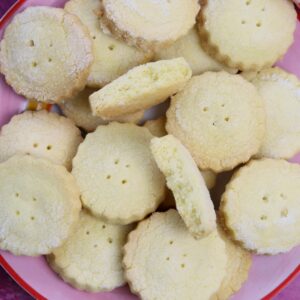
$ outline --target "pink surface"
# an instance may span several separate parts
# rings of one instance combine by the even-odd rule
[[[43,258],[17,257],[4,252],[0,252],[8,263],[17,273],[22,278],[34,289],[46,298],[58,300],[71,299],[77,300],[82,299],[122,300],[137,299],[130,294],[127,287],[121,288],[109,293],[102,293],[94,294],[77,291],[66,284],[51,271],[46,264]],[[300,259],[300,246],[286,254],[268,257],[264,256],[254,256],[254,260],[248,280],[243,287],[232,299],[235,300],[251,300],[260,299],[275,288],[299,265]],[[4,82],[2,76],[0,79],[0,126],[8,122],[11,116],[20,111],[24,105],[21,97],[17,96]],[[300,67],[297,60],[300,56],[300,28],[299,24],[296,33],[296,41],[284,59],[280,62],[280,66],[296,74],[300,77]],[[57,6],[61,5],[66,1],[58,0],[51,0],[47,1],[37,0],[28,0],[24,6],[35,5],[52,5]],[[300,162],[300,156],[295,161]]]

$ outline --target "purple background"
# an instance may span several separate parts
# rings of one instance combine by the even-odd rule
[[[0,266],[0,300],[32,300],[33,298],[29,296],[16,284],[13,281],[4,271]],[[284,289],[278,296],[273,299],[276,300],[300,300],[300,276],[298,276],[293,282],[289,284],[289,286]],[[16,0],[0,0],[0,16],[2,16],[7,10]],[[55,299],[49,299],[52,300],[57,300]],[[255,300],[257,299],[252,299]]]

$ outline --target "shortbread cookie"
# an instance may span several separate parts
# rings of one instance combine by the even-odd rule
[[[203,178],[195,163],[187,149],[175,138],[171,135],[160,138],[154,138],[151,142],[151,150],[158,166],[166,178],[167,185],[174,195],[177,209],[188,229],[191,234],[197,239],[201,238],[211,233],[216,227],[216,216],[213,204],[211,200],[210,195]]]
[[[179,39],[173,44],[168,47],[164,47],[156,52],[155,56],[155,60],[170,59],[178,57],[183,57],[187,61],[190,66],[192,70],[193,75],[199,75],[207,71],[218,71],[225,70],[232,73],[236,73],[238,71],[235,69],[231,69],[224,65],[218,62],[207,54],[202,48],[200,42],[199,36],[196,27],[195,27],[190,30],[188,34]]]
[[[213,299],[218,291],[226,273],[226,267],[228,259],[226,253],[225,244],[216,229],[208,236],[199,240],[194,239],[189,233],[179,215],[174,209],[167,212],[163,213],[155,213],[149,218],[139,223],[137,229],[131,232],[127,243],[124,248],[124,255],[123,262],[125,270],[125,276],[128,282],[132,292],[136,293],[143,299],[158,299],[171,300],[194,299],[201,295],[201,299]]]
[[[200,170],[201,173],[206,185],[208,189],[212,189],[215,186],[217,174],[210,170]]]
[[[0,165],[0,248],[11,252],[16,255],[25,255],[34,256],[48,254],[55,248],[60,246],[72,231],[74,226],[78,219],[81,206],[79,196],[79,191],[76,185],[74,178],[68,173],[64,167],[53,164],[46,160],[35,158],[26,154],[25,156],[15,156]]]
[[[252,258],[250,253],[237,245],[228,238],[223,230],[219,226],[218,228],[219,234],[225,243],[226,253],[228,258],[226,270],[226,275],[218,292],[216,299],[221,300],[225,300],[229,299],[229,297],[240,289],[243,283],[247,280],[250,268],[252,264]]]
[[[259,153],[259,156],[277,158],[290,158],[300,151],[300,125],[299,121],[300,111],[300,82],[297,77],[278,68],[272,68],[261,71],[252,81],[257,88],[262,97],[266,113],[266,135]]]
[[[59,102],[63,99],[71,97],[84,88],[90,69],[93,60],[92,47],[92,42],[86,29],[76,16],[66,13],[63,9],[48,7],[30,7],[21,13],[17,14],[5,30],[4,37],[1,42],[0,59],[0,70],[5,76],[7,83],[12,86],[17,93],[25,96],[26,98],[44,102]]]
[[[117,78],[135,66],[148,62],[152,58],[152,54],[149,51],[145,52],[129,46],[125,43],[117,40],[110,36],[104,34],[100,26],[99,20],[100,0],[71,0],[66,3],[65,10],[68,12],[78,16],[82,22],[89,29],[93,44],[94,59],[88,79],[87,84],[92,87],[101,87]]]
[[[238,75],[232,75],[225,72],[207,72],[199,76],[193,77],[186,86],[184,90],[172,98],[170,107],[167,113],[167,121],[166,128],[168,132],[176,137],[188,148],[199,167],[204,170],[209,169],[217,173],[223,171],[232,169],[239,164],[248,161],[252,156],[258,152],[263,140],[265,131],[265,115],[262,101],[255,87],[250,83]]]
[[[50,265],[64,280],[76,288],[91,292],[108,291],[123,285],[125,282],[123,275],[123,271],[121,263],[122,259],[122,248],[126,241],[127,235],[132,228],[131,225],[124,226],[120,225],[111,225],[96,218],[90,215],[86,212],[82,210],[77,227],[74,232],[61,247],[54,250],[47,258]]]
[[[273,65],[281,56],[283,56],[293,41],[293,36],[296,26],[297,19],[295,10],[291,1],[281,0],[249,1],[233,0],[205,0],[198,17],[199,34],[201,39],[202,45],[207,52],[219,61],[226,64],[230,67],[245,71],[246,70],[256,70]]]
[[[186,61],[181,57],[176,59],[159,61],[136,67],[104,87],[90,96],[90,102],[93,114],[101,117],[112,118],[121,115],[132,113],[149,108],[164,101],[170,96],[180,91],[191,77],[191,70]]]
[[[91,110],[89,102],[89,96],[96,91],[93,89],[87,88],[74,97],[63,102],[60,106],[63,113],[69,118],[74,121],[76,125],[80,127],[89,132],[94,130],[100,125],[108,124],[108,120],[104,120],[100,117],[93,116]],[[125,115],[126,116],[121,116],[115,119],[120,122],[137,123],[143,118],[144,111],[140,111],[133,114]]]
[[[275,254],[288,251],[292,248],[300,243],[300,211],[299,207],[300,187],[300,166],[283,160],[264,159],[256,161],[255,160],[238,170],[227,186],[221,200],[221,210],[225,224],[233,238],[242,244],[245,248],[253,251],[259,254]]]
[[[170,44],[188,32],[192,28],[195,23],[196,16],[200,7],[197,0],[174,0],[170,1],[166,0],[155,1],[137,0],[101,0],[102,6],[100,23],[116,37],[120,39],[125,40],[128,44],[136,46],[143,49],[155,49],[163,47]]]
[[[76,153],[79,145],[82,141],[80,130],[75,125],[72,121],[60,115],[43,110],[36,112],[27,111],[21,114],[14,116],[8,124],[2,127],[0,135],[0,162],[4,161],[16,154],[30,154],[37,157],[46,159],[56,164],[64,165],[66,168],[71,169],[72,160]]]
[[[142,219],[148,214],[156,210],[161,201],[164,199],[165,189],[165,182],[163,176],[160,172],[152,156],[150,149],[150,141],[153,137],[147,129],[136,125],[130,124],[111,123],[108,125],[98,127],[95,132],[88,135],[85,140],[80,146],[77,154],[73,161],[73,173],[79,185],[83,205],[94,215],[102,218],[111,223],[120,224],[127,224]]]
[[[151,134],[157,137],[161,137],[167,135],[166,128],[165,130],[166,117],[164,116],[154,120],[149,120],[145,122],[144,127],[148,128]]]

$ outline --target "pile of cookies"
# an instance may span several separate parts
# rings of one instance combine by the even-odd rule
[[[45,255],[51,268],[68,283],[76,288],[90,292],[109,291],[128,282],[132,292],[144,299],[227,299],[239,289],[246,280],[251,266],[251,253],[270,255],[286,252],[300,244],[300,166],[286,161],[300,151],[300,82],[295,76],[273,65],[283,56],[292,43],[296,22],[296,14],[291,0],[205,0],[200,3],[196,0],[69,0],[64,8],[30,7],[15,16],[7,27],[0,46],[0,69],[7,83],[19,94],[30,100],[58,105],[65,116],[45,111],[27,111],[15,116],[0,131],[0,248],[16,255]],[[217,174],[230,170],[234,173],[220,199],[212,199],[210,191],[215,185]],[[171,98],[166,114],[154,120],[142,121],[145,111]]]

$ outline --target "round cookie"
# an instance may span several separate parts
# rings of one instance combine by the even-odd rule
[[[86,212],[82,210],[76,230],[69,237],[65,243],[60,247],[54,250],[47,258],[49,264],[54,271],[68,283],[78,289],[90,292],[110,291],[125,284],[121,262],[122,260],[122,248],[126,241],[127,235],[132,228],[130,225],[125,226],[119,225],[111,225],[100,220],[90,215]]]
[[[299,207],[300,187],[300,166],[283,160],[267,159],[255,160],[251,162],[237,171],[227,186],[225,192],[222,196],[220,210],[222,214],[225,226],[229,231],[232,237],[246,248],[259,254],[276,254],[289,251],[292,248],[300,243],[300,211]]]
[[[0,162],[4,161],[16,154],[30,154],[36,157],[47,159],[53,163],[66,166],[65,167],[71,170],[72,160],[76,153],[79,145],[83,141],[80,131],[71,120],[57,114],[43,110],[38,112],[27,111],[21,114],[14,116],[9,123],[1,128],[0,137]]]
[[[148,214],[156,210],[161,201],[164,199],[165,191],[165,182],[163,176],[160,172],[152,156],[150,149],[150,141],[153,137],[147,129],[131,124],[110,123],[109,125],[103,126],[99,126],[94,133],[89,134],[79,148],[78,152],[73,161],[73,170],[72,172],[76,179],[80,188],[83,205],[94,215],[102,218],[110,223],[121,224],[126,224],[143,219]]]
[[[155,54],[155,59],[157,60],[170,59],[178,57],[183,57],[187,61],[190,66],[192,70],[193,76],[202,74],[207,71],[218,71],[225,70],[231,73],[235,73],[238,71],[235,69],[231,69],[226,66],[221,64],[211,57],[202,49],[196,26],[189,31],[187,35],[183,36],[171,45],[158,50]]]
[[[250,83],[238,75],[232,75],[225,72],[207,72],[199,76],[194,77],[189,81],[184,90],[172,98],[170,107],[167,113],[167,121],[166,128],[168,132],[176,137],[188,148],[200,169],[204,170],[209,169],[217,173],[223,171],[232,169],[239,164],[247,161],[258,152],[263,140],[265,132],[265,115],[262,101],[255,87]]]
[[[133,67],[147,62],[151,59],[152,55],[150,52],[144,52],[134,47],[130,47],[125,43],[117,40],[103,32],[100,26],[98,13],[100,9],[100,0],[72,0],[67,2],[64,9],[68,12],[78,16],[82,22],[89,29],[90,35],[93,41],[93,47],[94,59],[89,76],[86,84],[91,87],[101,87],[119,77]]]
[[[101,0],[102,6],[100,23],[117,38],[125,40],[128,44],[136,46],[143,49],[154,49],[160,48],[172,43],[180,37],[186,34],[192,27],[195,23],[196,16],[200,8],[197,0],[174,0],[170,1],[166,0],[155,1],[139,0]]]
[[[296,27],[297,19],[295,10],[292,1],[280,0],[250,1],[232,0],[204,0],[201,10],[198,16],[198,27],[202,45],[205,51],[222,63],[226,64],[230,67],[244,71],[261,69],[272,65],[283,56],[293,41],[293,35]]]
[[[151,120],[146,121],[144,125],[150,132],[153,136],[160,137],[167,135],[167,133],[165,129],[166,117],[164,116],[157,119]]]
[[[216,299],[221,300],[226,300],[241,288],[242,284],[247,280],[248,276],[252,263],[252,258],[250,253],[237,245],[226,236],[226,234],[219,225],[218,230],[221,237],[225,243],[226,253],[228,258],[226,270],[226,275],[218,292]]]
[[[214,206],[204,180],[196,164],[187,149],[172,135],[168,135],[164,137],[151,139],[151,151],[158,166],[166,178],[167,185],[173,193],[177,209],[188,229],[195,239],[199,239],[210,234],[210,233],[216,229],[216,215],[214,210]]]
[[[300,125],[299,121],[300,113],[300,81],[292,74],[286,72],[279,68],[272,68],[263,70],[251,81],[257,88],[262,97],[266,113],[266,135],[259,153],[257,154],[261,157],[282,158],[288,159],[292,157],[300,151]]]
[[[101,117],[93,116],[92,113],[89,102],[89,96],[96,91],[94,89],[86,88],[81,92],[74,97],[65,101],[59,105],[63,113],[70,119],[74,121],[76,125],[82,128],[88,132],[94,131],[99,125],[103,125],[108,123],[109,121],[101,119]],[[140,122],[144,115],[144,111],[140,111],[133,114],[125,115],[126,116],[121,116],[115,119],[120,122],[136,123]]]
[[[0,45],[0,70],[5,76],[7,83],[12,86],[15,91],[29,99],[32,99],[43,102],[59,102],[63,99],[71,97],[84,88],[90,69],[93,60],[92,47],[92,43],[87,30],[82,24],[76,16],[66,13],[63,9],[48,7],[30,7],[16,15],[12,21],[7,27]]]
[[[89,98],[93,114],[105,118],[112,118],[146,109],[163,102],[169,97],[182,89],[191,77],[191,70],[186,61],[182,57],[170,60],[164,60],[135,67],[128,72],[104,87],[100,90],[92,94]]]
[[[79,197],[80,195],[74,179],[62,166],[55,165],[45,160],[26,155],[27,156],[15,156],[0,165],[0,248],[11,252],[16,255],[38,256],[50,253],[53,249],[58,247],[67,239],[78,219],[81,206]]]
[[[128,241],[124,248],[124,254],[123,263],[125,272],[125,276],[129,284],[131,291],[139,295],[141,299],[163,299],[168,300],[191,299],[195,299],[195,295],[201,295],[201,299],[213,299],[221,285],[226,273],[226,267],[228,259],[226,253],[225,244],[217,230],[213,232],[208,236],[199,240],[194,239],[189,233],[179,215],[174,209],[164,213],[155,213],[149,218],[139,223],[138,227],[129,234]]]

